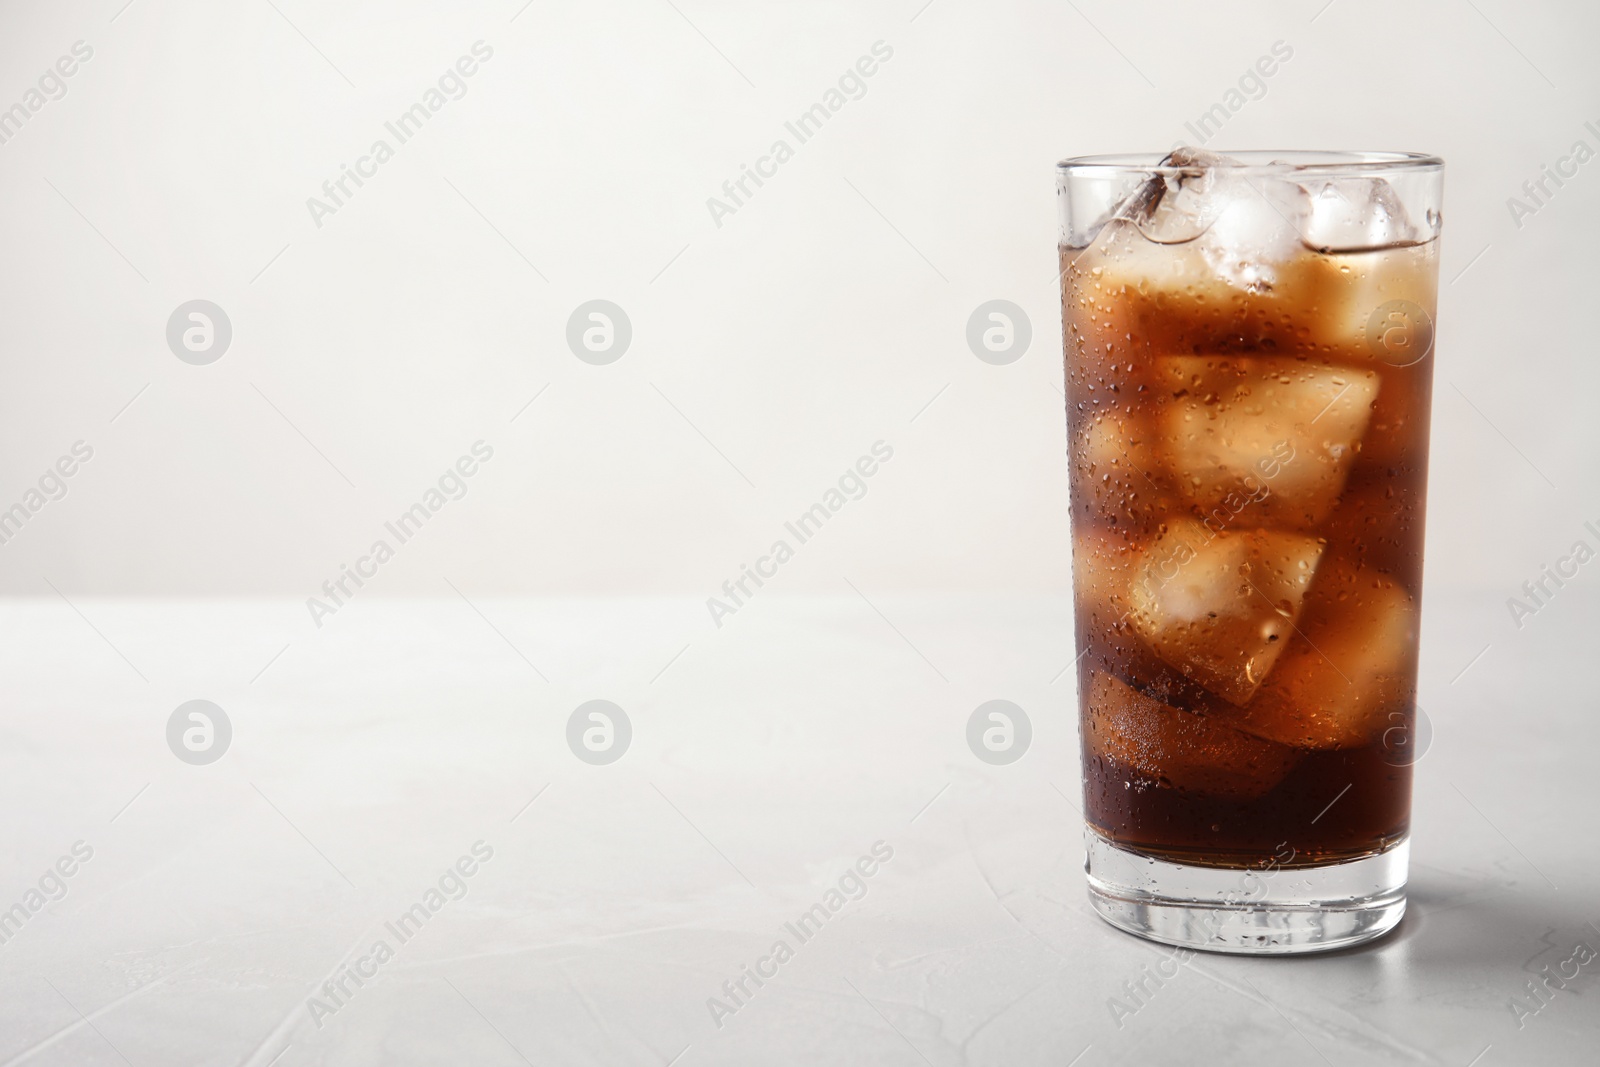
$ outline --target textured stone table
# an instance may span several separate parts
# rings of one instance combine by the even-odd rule
[[[1600,963],[1567,962],[1600,944],[1600,803],[1593,659],[1598,600],[1577,584],[1521,632],[1506,620],[1503,596],[1434,595],[1426,607],[1423,697],[1435,734],[1418,770],[1411,909],[1400,930],[1378,944],[1325,957],[1264,960],[1202,955],[1177,965],[1164,948],[1121,935],[1089,914],[1084,894],[1069,607],[1060,597],[903,598],[841,584],[838,598],[757,600],[716,630],[696,599],[516,601],[474,594],[431,602],[362,600],[315,629],[300,602],[11,601],[0,608],[2,909],[17,904],[0,945],[0,1065],[23,1064],[742,1064],[1441,1064],[1600,1062]],[[1032,718],[1032,748],[1011,766],[981,764],[966,747],[965,722],[980,702],[1015,700]],[[214,701],[232,725],[226,753],[211,764],[186,764],[167,745],[168,718],[192,699]],[[595,698],[624,709],[632,738],[616,762],[591,766],[568,748],[568,717]],[[1536,1000],[1528,984],[1565,967],[1578,975]]]

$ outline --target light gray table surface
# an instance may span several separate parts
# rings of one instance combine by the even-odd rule
[[[695,599],[528,601],[473,595],[438,601],[358,600],[316,629],[299,602],[10,601],[1,609],[0,909],[24,905],[0,952],[0,1064],[425,1064],[1000,1064],[1587,1064],[1600,1062],[1600,959],[1539,1001],[1527,985],[1600,941],[1594,656],[1598,599],[1578,582],[1518,630],[1499,595],[1431,594],[1425,609],[1422,700],[1435,734],[1418,768],[1410,910],[1398,932],[1368,947],[1298,960],[1197,955],[1135,1003],[1125,989],[1169,954],[1099,922],[1085,903],[1069,602],[1059,596],[899,597],[841,584],[838,598],[758,598],[717,629]],[[1030,750],[1009,767],[979,763],[964,741],[972,709],[993,697],[1016,701],[1034,725]],[[578,704],[598,697],[625,709],[633,740],[616,763],[591,767],[567,748],[566,722]],[[214,700],[233,726],[227,752],[212,765],[189,766],[167,748],[167,718],[189,699]],[[875,845],[891,857],[806,941],[786,930]],[[389,927],[476,846],[486,858],[402,941]],[[794,954],[735,1004],[722,989],[785,939]],[[369,977],[330,1000],[320,987],[366,956]],[[75,848],[93,853],[57,883],[47,873]],[[27,894],[44,880],[43,906],[28,913]]]

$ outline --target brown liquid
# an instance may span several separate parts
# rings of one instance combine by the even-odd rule
[[[1153,245],[1127,222],[1113,221],[1087,250],[1062,250],[1068,424],[1073,474],[1074,566],[1087,818],[1096,831],[1126,848],[1179,862],[1242,868],[1294,849],[1290,866],[1352,858],[1385,849],[1407,832],[1411,779],[1403,754],[1413,721],[1432,353],[1409,363],[1422,350],[1404,324],[1435,314],[1436,244],[1337,255],[1304,249],[1250,289],[1222,279],[1193,244]],[[1394,318],[1379,308],[1421,309]]]

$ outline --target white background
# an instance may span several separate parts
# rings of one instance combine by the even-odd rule
[[[0,153],[0,355],[0,504],[9,506],[80,437],[96,456],[0,555],[0,589],[17,595],[90,594],[312,595],[478,438],[493,444],[496,460],[361,595],[487,593],[715,593],[879,438],[896,457],[776,582],[783,592],[934,588],[1066,591],[1069,571],[1052,163],[1068,153],[1165,149],[1280,39],[1294,54],[1209,146],[1405,149],[1437,152],[1449,162],[1426,580],[1511,594],[1600,517],[1586,303],[1600,269],[1591,246],[1600,164],[1590,164],[1519,230],[1505,201],[1581,138],[1600,111],[1590,54],[1600,14],[1579,4],[1162,4],[884,4],[532,3],[209,4],[138,0],[133,3],[10,4],[0,16],[0,105],[10,105],[78,39],[95,55]],[[342,210],[316,227],[306,204],[448,68],[480,38],[495,56]],[[840,113],[719,229],[705,202],[758,156],[879,39],[895,52]],[[627,310],[635,338],[619,363],[590,367],[566,349],[564,325],[577,304],[598,296]],[[232,349],[205,368],[180,363],[163,342],[172,309],[196,297],[216,301],[233,321]],[[996,297],[1026,308],[1035,334],[1027,355],[1006,368],[980,363],[963,340],[971,310]]]

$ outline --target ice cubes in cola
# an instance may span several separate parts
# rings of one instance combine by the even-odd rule
[[[1133,848],[1225,865],[1241,862],[1292,830],[1303,856],[1325,859],[1365,854],[1405,832],[1410,772],[1381,759],[1381,732],[1414,701],[1424,482],[1432,360],[1405,330],[1430,324],[1436,298],[1437,246],[1384,181],[1248,166],[1198,150],[1184,150],[1113,213],[1087,248],[1062,249],[1075,580],[1088,815],[1097,830]],[[1318,819],[1320,808],[1348,785],[1350,797]]]

